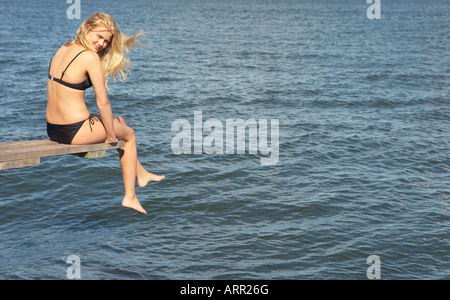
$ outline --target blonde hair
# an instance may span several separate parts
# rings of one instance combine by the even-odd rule
[[[108,14],[97,12],[83,22],[77,32],[77,37],[72,41],[65,44],[68,46],[73,44],[77,44],[89,50],[87,39],[87,34],[99,27],[105,27],[107,31],[111,32],[112,38],[104,49],[98,53],[101,59],[103,72],[105,79],[105,85],[107,88],[107,84],[110,77],[115,81],[117,77],[122,81],[126,80],[127,74],[130,70],[131,65],[127,56],[130,48],[133,48],[141,44],[136,44],[137,39],[145,33],[142,30],[130,37],[120,32],[114,19]]]

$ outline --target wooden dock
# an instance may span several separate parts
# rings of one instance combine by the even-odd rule
[[[105,143],[85,145],[72,145],[62,144],[49,140],[31,140],[29,141],[24,141],[0,143],[0,170],[32,166],[40,164],[40,158],[43,157],[55,156],[71,154],[86,158],[93,158],[105,156],[105,150],[123,148],[125,144],[124,140],[113,144]]]

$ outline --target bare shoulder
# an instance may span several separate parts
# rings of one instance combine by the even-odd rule
[[[101,60],[99,55],[95,52],[88,50],[86,50],[83,54],[82,52],[83,58],[87,63],[101,63]]]
[[[83,52],[80,56],[81,56],[82,63],[85,67],[88,72],[90,73],[94,69],[100,69],[102,68],[102,64],[101,59],[97,53],[89,50]]]
[[[67,52],[68,46],[64,45],[62,45],[55,53],[53,57],[54,58],[56,57],[58,59],[65,56]]]

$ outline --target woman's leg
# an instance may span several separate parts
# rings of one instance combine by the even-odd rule
[[[134,130],[116,119],[114,121],[114,130],[118,139],[125,141],[125,147],[119,150],[125,193],[122,203],[123,206],[135,209],[137,211],[146,214],[135,194],[135,187],[136,177],[140,178],[140,185],[144,186],[151,181],[158,181],[164,178],[163,176],[157,176],[146,171],[139,162],[137,158],[136,140],[135,137]],[[106,133],[102,123],[97,119],[93,119],[95,120],[94,124],[89,124],[89,119],[85,122],[73,140],[71,144],[85,144],[100,143],[106,141]]]
[[[132,208],[141,213],[147,214],[141,205],[135,194],[136,171],[137,169],[137,154],[136,141],[135,137],[134,130],[121,124],[121,126],[116,126],[119,124],[114,124],[115,129],[117,138],[125,141],[125,145],[123,149],[119,149],[120,162],[122,169],[122,173],[125,192],[125,195],[122,201],[122,206]]]
[[[141,164],[137,158],[136,175],[139,187],[144,187],[150,182],[156,182],[160,181],[166,177],[163,175],[156,175],[145,170],[145,169]],[[114,117],[114,120],[121,124],[126,125],[126,120],[122,117]]]
[[[106,140],[106,135],[105,130],[101,122],[99,117],[96,119],[94,118],[95,123],[89,126],[89,120],[85,121],[85,122],[77,134],[73,139],[72,144],[86,144],[101,143]],[[139,187],[144,187],[150,182],[156,182],[161,180],[165,178],[165,176],[156,175],[145,170],[137,158],[136,169],[136,176],[138,183]],[[123,140],[117,135],[119,134],[118,129],[122,125],[117,125],[119,123],[129,128],[126,124],[125,120],[121,117],[114,117],[114,126],[116,133],[117,138]],[[122,131],[124,131],[122,127]]]
[[[158,182],[165,178],[165,176],[163,175],[156,175],[145,170],[145,169],[137,159],[137,162],[136,175],[139,187],[143,188],[144,187],[150,182]]]

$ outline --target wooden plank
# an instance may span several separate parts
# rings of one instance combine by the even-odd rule
[[[13,149],[29,147],[37,147],[43,145],[51,145],[56,143],[52,141],[47,139],[48,140],[32,140],[26,141],[8,142],[4,142],[0,143],[0,151]]]
[[[0,162],[2,161],[21,160],[38,157],[43,157],[90,152],[121,148],[125,145],[124,141],[120,141],[114,145],[107,143],[84,145],[68,145],[50,141],[33,144],[28,142],[22,144],[18,143],[16,145],[2,148],[0,146]]]
[[[124,140],[114,144],[104,143],[85,145],[72,145],[62,144],[49,140],[32,140],[30,141],[22,141],[16,142],[0,143],[0,170],[27,166],[36,165],[40,163],[40,158],[45,157],[72,154],[86,158],[93,158],[105,156],[105,150],[123,148],[125,144]]]
[[[30,158],[32,159],[18,160],[12,161],[0,162],[0,170],[10,169],[17,168],[32,166],[40,164],[40,158]]]
[[[97,158],[104,157],[106,155],[106,151],[104,150],[100,150],[102,151],[95,151],[80,153],[75,153],[74,155],[84,158],[90,159],[93,158]]]

